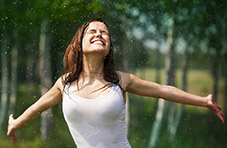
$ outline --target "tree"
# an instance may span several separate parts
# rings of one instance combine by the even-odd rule
[[[2,64],[1,68],[2,76],[1,74],[2,78],[1,77],[2,81],[2,85],[1,100],[0,119],[0,129],[2,129],[2,125],[6,114],[7,108],[8,92],[8,64],[7,60],[8,62],[7,55],[8,57],[7,50],[7,40],[6,29],[3,30],[4,33],[1,46],[1,66]]]
[[[50,47],[48,39],[47,30],[48,24],[48,20],[44,19],[43,19],[41,23],[40,39],[39,50],[39,55],[40,53],[39,60],[39,73],[41,85],[41,94],[43,95],[50,89],[51,85],[51,80],[52,80],[51,76],[51,72],[50,53]],[[41,116],[42,117],[41,126],[41,137],[42,141],[46,141],[47,140],[48,132],[51,128],[51,126],[53,123],[53,117],[52,110],[51,108],[43,112]]]
[[[16,29],[14,33],[15,43],[12,48],[11,65],[11,82],[10,87],[11,85],[10,103],[9,112],[10,114],[14,114],[15,113],[15,109],[17,94],[17,73],[18,57],[17,59],[18,53],[18,38],[17,40],[18,34]]]

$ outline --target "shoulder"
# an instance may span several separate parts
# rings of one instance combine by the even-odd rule
[[[61,90],[59,91],[63,92],[64,86],[64,81],[65,75],[63,75],[59,77],[55,83],[53,87],[56,87],[54,88]]]
[[[117,73],[120,77],[120,83],[121,87],[125,90],[127,90],[127,87],[131,84],[133,79],[134,79],[135,75],[134,75],[130,73],[123,72],[119,71],[116,71]]]

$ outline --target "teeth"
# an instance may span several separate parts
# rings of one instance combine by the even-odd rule
[[[103,42],[101,41],[94,41],[93,43],[103,44]]]

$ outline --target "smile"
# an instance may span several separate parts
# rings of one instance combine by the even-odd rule
[[[105,45],[105,43],[101,40],[95,40],[90,43],[94,44]]]

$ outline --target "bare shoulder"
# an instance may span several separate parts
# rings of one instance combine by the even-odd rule
[[[64,75],[60,77],[59,77],[55,83],[53,87],[55,87],[55,88],[60,90],[62,94],[64,87],[63,83]]]
[[[120,81],[121,79],[120,83],[121,87],[125,90],[127,90],[128,85],[130,85],[134,76],[134,75],[129,73],[118,71],[117,72],[117,73],[120,77]]]

